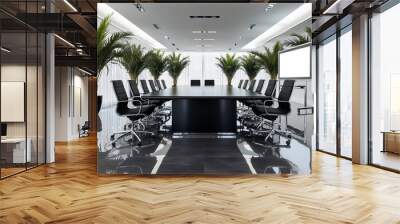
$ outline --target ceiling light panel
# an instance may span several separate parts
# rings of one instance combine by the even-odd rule
[[[251,50],[263,45],[272,39],[282,34],[296,26],[301,23],[311,18],[312,14],[312,3],[304,3],[288,15],[275,24],[263,33],[241,48],[244,50]]]
[[[106,3],[98,3],[97,6],[98,11],[98,15],[104,19],[107,15],[112,14],[111,20],[112,20],[113,25],[117,27],[119,29],[125,31],[130,31],[137,37],[145,42],[146,42],[152,47],[158,49],[166,49],[166,47],[152,37],[134,24],[117,11],[115,10]],[[158,28],[159,28],[157,24],[156,24]]]

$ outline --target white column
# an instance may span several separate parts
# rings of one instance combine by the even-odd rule
[[[368,164],[368,15],[362,15],[354,19],[353,20],[352,29],[353,33],[352,36],[352,47],[353,53],[352,58],[353,70],[352,91],[353,96],[352,127],[352,162],[359,164]]]

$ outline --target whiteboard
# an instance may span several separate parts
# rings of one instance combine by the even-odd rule
[[[294,79],[299,78],[311,78],[311,47],[309,46],[299,48],[279,53],[279,78],[290,78]]]
[[[25,92],[25,82],[1,82],[1,122],[24,122],[24,112]]]

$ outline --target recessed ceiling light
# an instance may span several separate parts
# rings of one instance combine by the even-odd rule
[[[215,31],[208,31],[209,34],[215,34],[217,32]]]
[[[248,29],[248,30],[252,30],[256,25],[257,24],[250,24],[249,28]]]
[[[155,29],[159,30],[161,28],[156,24],[152,24]]]
[[[174,46],[177,44],[173,43],[170,45]]]
[[[197,31],[199,30],[195,31],[191,31],[193,32],[191,33],[198,34],[202,33],[202,31]]]
[[[170,37],[166,35],[163,37],[168,40],[170,39]]]
[[[206,38],[202,40],[206,41],[214,41],[216,39],[212,38]]]
[[[201,41],[203,39],[199,38],[194,38],[193,40],[197,41]]]

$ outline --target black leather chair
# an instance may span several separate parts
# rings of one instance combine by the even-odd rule
[[[257,87],[255,91],[257,93],[261,93],[262,89],[264,85],[265,80],[261,79],[263,80],[259,80]]]
[[[142,99],[137,85],[134,80],[128,80],[128,83],[130,87],[132,95],[135,100],[136,101],[133,101],[134,106],[136,102],[136,105],[139,100],[141,104],[147,105],[151,105],[160,106],[162,105],[164,101],[158,100],[152,100]]]
[[[277,80],[269,80],[267,86],[266,90],[265,90],[264,94],[266,97],[266,99],[270,99],[275,96],[274,95],[275,93]],[[246,100],[244,101],[243,101],[245,105],[250,106],[255,104],[260,105],[264,105],[265,101],[266,100]],[[271,102],[267,104],[271,105],[273,103]]]
[[[291,106],[289,101],[291,97],[294,88],[295,80],[285,80],[281,88],[278,98],[272,98],[264,101],[264,105],[256,105],[252,106],[252,109],[255,114],[260,117],[263,118],[262,122],[267,121],[271,122],[271,130],[266,132],[269,133],[265,139],[266,140],[271,137],[275,134],[279,134],[284,136],[288,138],[286,143],[290,144],[291,135],[287,128],[283,131],[280,122],[276,122],[277,118],[284,116],[286,123],[285,125],[287,126],[287,116],[291,111]],[[262,128],[264,123],[257,126]],[[269,105],[271,101],[275,104]],[[260,132],[265,132],[264,130]],[[278,126],[278,128],[275,127]]]
[[[134,124],[139,124],[139,126],[144,126],[140,119],[144,118],[149,115],[154,111],[155,107],[154,105],[143,105],[139,100],[133,99],[129,99],[124,86],[122,80],[113,80],[112,82],[115,94],[117,98],[117,102],[116,111],[118,115],[126,117],[131,121],[131,124],[129,130],[118,132],[111,135],[110,144],[113,147],[115,147],[115,143],[120,140],[128,136],[132,136],[132,140],[136,139],[138,141],[138,145],[141,145],[142,140],[137,133],[145,133],[154,135],[154,133],[142,130],[135,130],[136,125]],[[128,103],[131,102],[135,105],[139,105],[133,108],[128,107]],[[137,149],[132,149],[137,152]]]
[[[166,86],[165,80],[161,80],[163,87],[163,89],[167,89],[167,84]]]
[[[160,80],[155,80],[156,88],[157,86],[158,90],[162,90],[163,89],[161,84]]]
[[[248,90],[250,91],[254,91],[254,87],[256,82],[256,80],[251,80],[250,83]]]
[[[140,80],[140,81],[142,88],[144,94],[150,93],[150,91],[147,85],[147,84],[146,80]]]
[[[243,85],[242,88],[245,89],[246,89],[248,84],[249,80],[245,80]]]
[[[238,86],[238,88],[241,88],[242,84],[243,84],[243,80],[240,80]]]
[[[205,80],[204,83],[205,86],[214,86],[215,85],[215,81],[213,80]]]
[[[157,92],[158,90],[156,86],[155,85],[154,81],[153,80],[149,80],[150,87],[152,91],[153,92]]]
[[[201,84],[200,80],[191,80],[190,85],[193,86],[201,86]]]

